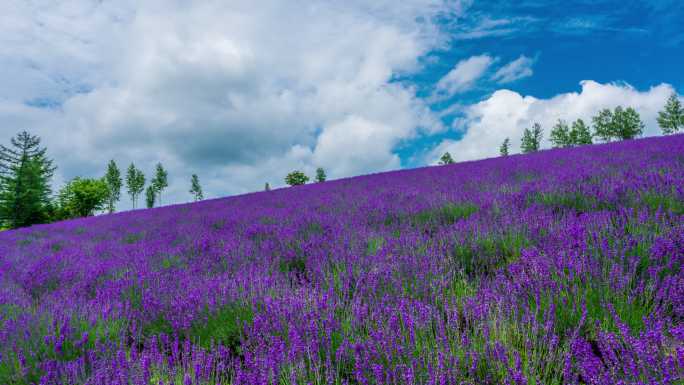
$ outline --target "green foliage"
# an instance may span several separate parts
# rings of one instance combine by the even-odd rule
[[[440,207],[423,211],[414,216],[413,221],[415,225],[424,225],[430,223],[440,225],[452,225],[457,221],[468,217],[480,209],[475,205],[471,203],[452,203],[450,202]]]
[[[501,145],[499,149],[499,152],[501,156],[509,156],[510,140],[508,137],[506,137]]]
[[[572,123],[572,127],[569,133],[569,139],[571,144],[575,146],[583,145],[592,144],[592,135],[588,127],[582,119],[578,119]]]
[[[203,200],[203,193],[199,180],[198,176],[194,173],[191,178],[191,188],[189,191],[193,196],[194,200],[197,201]]]
[[[108,189],[107,205],[107,209],[109,213],[113,213],[115,209],[116,203],[120,200],[121,188],[123,184],[120,171],[114,160],[110,160],[107,169],[104,179],[107,185]]]
[[[234,303],[221,306],[212,312],[205,310],[204,318],[203,316],[193,324],[190,330],[190,337],[194,343],[198,344],[206,349],[211,349],[212,346],[221,345],[230,349],[236,354],[240,354],[240,347],[241,339],[244,334],[244,327],[252,322],[254,318],[254,313],[251,307],[241,304]]]
[[[133,207],[135,209],[138,197],[142,193],[144,189],[145,181],[145,177],[144,175],[132,162],[127,171],[126,182],[128,194],[131,196]]]
[[[609,142],[614,139],[621,140],[632,139],[643,134],[644,125],[637,111],[631,107],[624,109],[618,105],[613,111],[606,109],[601,110],[598,114],[592,118],[595,132],[594,136],[598,137],[604,141]]]
[[[267,181],[265,184],[264,191],[270,191],[271,189],[270,185]]]
[[[11,139],[11,147],[0,145],[0,225],[11,228],[21,227],[44,222],[48,220],[50,208],[50,181],[56,168],[46,154],[46,148],[41,148],[39,138],[24,131]]]
[[[496,270],[510,263],[515,261],[520,257],[522,248],[526,247],[531,243],[524,234],[517,232],[508,232],[504,234],[496,234],[467,240],[455,246],[452,255],[453,260],[456,268],[470,279],[493,274]]]
[[[146,207],[149,208],[153,208],[155,204],[156,195],[156,191],[152,185],[151,185],[146,188],[145,196],[146,200]]]
[[[52,361],[72,362],[85,356],[88,351],[93,351],[96,345],[108,344],[116,346],[127,330],[127,321],[121,319],[107,318],[100,318],[93,322],[75,317],[64,322],[54,322],[52,318],[44,317],[37,319],[30,319],[31,325],[31,333],[21,338],[15,338],[11,345],[0,346],[0,383],[21,385],[38,384],[44,373],[44,362]],[[25,310],[13,305],[0,305],[0,330],[4,321],[12,319],[16,320]],[[61,341],[58,348],[57,341]],[[90,369],[86,365],[86,371]]]
[[[380,248],[381,248],[385,241],[384,238],[380,237],[372,237],[374,238],[370,238],[367,242],[367,255],[375,255]]]
[[[158,196],[158,204],[161,205],[162,201],[161,197],[162,192],[168,185],[168,174],[167,172],[160,163],[157,163],[155,171],[155,176],[151,182],[152,187]]]
[[[521,140],[521,149],[523,153],[530,153],[534,152],[539,151],[540,147],[541,140],[543,135],[543,131],[539,123],[534,123],[532,129],[526,128],[524,131],[523,136]]]
[[[109,196],[109,188],[107,184],[104,180],[100,179],[82,178],[76,177],[65,185],[60,191],[58,197],[58,202],[57,215],[59,219],[74,218],[79,217],[92,216],[96,211],[104,208]]]
[[[664,110],[659,112],[658,115],[657,121],[661,129],[663,134],[670,134],[678,132],[680,129],[684,128],[684,109],[682,106],[676,93],[672,93],[668,99],[664,108]]]
[[[285,182],[289,185],[291,186],[302,185],[309,181],[309,177],[304,174],[303,172],[297,170],[290,172],[285,178]]]
[[[325,170],[321,167],[320,167],[316,169],[316,174],[315,181],[319,183],[322,182],[326,181],[327,177]]]
[[[454,161],[450,153],[449,152],[445,152],[441,157],[439,163],[441,165],[453,164],[454,162]]]
[[[570,129],[568,125],[565,121],[559,119],[557,123],[553,127],[550,133],[550,140],[554,148],[558,148],[571,147],[573,144],[570,134]]]

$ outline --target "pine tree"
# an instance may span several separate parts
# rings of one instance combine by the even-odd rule
[[[573,144],[570,137],[570,129],[568,125],[565,121],[559,119],[552,129],[550,133],[550,140],[554,148],[560,148],[569,147]]]
[[[454,162],[454,161],[450,153],[449,152],[445,152],[441,157],[439,163],[441,165],[453,164]]]
[[[136,207],[137,199],[139,195],[143,192],[145,183],[145,177],[142,171],[138,170],[132,162],[127,171],[126,181],[128,194],[130,194],[133,205],[133,209],[137,208]]]
[[[540,145],[543,133],[543,131],[539,123],[534,123],[532,129],[526,128],[524,131],[523,136],[521,140],[521,149],[523,153],[529,153],[538,151],[540,149]]]
[[[55,170],[52,160],[46,157],[46,148],[40,148],[40,139],[24,131],[12,138],[10,148],[0,144],[0,221],[10,228],[16,228],[44,222],[48,220],[47,210],[50,205],[50,182]]]
[[[501,156],[507,156],[509,155],[510,139],[507,137],[506,137],[501,145],[499,149],[499,152]]]
[[[156,191],[153,185],[149,185],[146,190],[145,192],[146,196],[146,207],[149,208],[153,208],[155,204]]]
[[[155,176],[151,183],[154,189],[158,195],[158,205],[161,206],[162,202],[161,196],[162,192],[168,185],[168,173],[159,162],[156,166]]]
[[[114,160],[110,160],[107,169],[106,173],[104,178],[108,188],[107,209],[109,213],[113,213],[115,209],[116,203],[120,200],[121,188],[123,184],[120,171]]]
[[[198,176],[194,173],[191,178],[191,188],[189,192],[194,195],[193,196],[195,201],[198,201],[203,200],[203,193],[199,180]]]
[[[574,145],[578,146],[581,145],[592,144],[592,135],[588,127],[582,119],[577,119],[572,125],[569,136],[570,142]]]
[[[664,108],[664,110],[659,112],[658,115],[657,121],[661,129],[663,134],[670,134],[678,132],[680,129],[684,129],[684,110],[678,98],[676,93],[672,93],[668,99]]]
[[[315,181],[319,183],[321,182],[325,182],[327,178],[325,171],[322,167],[320,167],[316,169],[316,174]]]

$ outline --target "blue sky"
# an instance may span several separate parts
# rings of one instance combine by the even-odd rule
[[[430,53],[430,62],[421,73],[406,77],[400,80],[417,83],[421,96],[428,96],[440,78],[448,73],[458,61],[477,55],[489,55],[504,63],[517,59],[521,54],[531,59],[530,75],[503,85],[482,79],[470,89],[438,103],[431,103],[431,107],[438,111],[457,103],[466,104],[481,101],[502,87],[539,98],[550,98],[556,95],[580,90],[580,80],[593,80],[600,83],[628,84],[641,91],[661,83],[668,83],[681,92],[684,87],[684,49],[684,1],[573,1],[488,1],[472,3],[464,20],[444,23],[454,39],[448,47]],[[409,143],[399,150],[406,165],[416,165],[419,161],[411,158],[414,153],[445,138],[459,138],[458,133],[447,132]],[[443,116],[447,125],[459,114]]]
[[[73,0],[68,2],[8,0],[0,19],[0,132],[3,142],[23,128],[40,135],[59,168],[54,183],[56,188],[73,176],[99,177],[110,158],[123,167],[132,162],[149,174],[158,161],[170,170],[169,202],[189,201],[189,177],[197,172],[209,198],[260,190],[265,182],[282,187],[284,174],[296,168],[311,174],[321,165],[332,178],[432,164],[447,150],[459,161],[496,156],[499,142],[509,136],[516,152],[522,130],[537,121],[547,130],[558,120],[588,119],[600,109],[622,104],[636,107],[646,124],[645,136],[659,134],[654,118],[670,93],[684,90],[683,56],[684,36],[684,2],[590,1],[352,0],[343,2],[328,0],[195,1]]]

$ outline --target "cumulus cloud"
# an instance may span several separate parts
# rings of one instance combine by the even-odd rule
[[[150,174],[156,161],[162,161],[170,171],[169,201],[186,201],[189,176],[198,172],[212,197],[260,189],[267,180],[273,185],[282,184],[282,176],[294,167],[310,171],[322,165],[333,178],[400,166],[393,147],[420,134],[441,131],[442,125],[411,86],[391,81],[396,76],[420,70],[420,58],[448,40],[434,20],[454,17],[463,11],[462,2],[451,0],[367,1],[263,1],[256,7],[252,1],[211,2],[153,1],[145,2],[80,0],[37,5],[30,2],[10,1],[0,16],[0,81],[0,128],[5,139],[25,127],[40,135],[60,167],[57,183],[76,175],[97,176],[102,173],[108,159],[113,158],[123,167],[133,161]]]
[[[436,91],[439,96],[448,98],[458,93],[470,90],[478,79],[479,80],[496,59],[486,54],[474,56],[460,61],[445,76],[440,79],[436,85]]]
[[[466,128],[461,140],[444,140],[428,154],[426,161],[434,164],[444,152],[449,151],[456,160],[463,161],[498,156],[498,148],[504,138],[509,137],[514,151],[519,151],[520,138],[525,127],[529,127],[535,122],[539,122],[545,130],[545,138],[542,144],[543,148],[551,147],[547,137],[551,127],[560,119],[570,121],[580,118],[590,125],[591,119],[601,108],[612,108],[618,105],[635,107],[645,124],[644,136],[658,135],[660,131],[656,122],[657,112],[662,109],[666,99],[674,91],[670,85],[661,84],[644,91],[640,91],[626,84],[603,84],[592,81],[582,81],[581,91],[560,94],[548,99],[541,99],[530,96],[524,96],[514,91],[503,89],[494,92],[489,98],[464,108],[464,118],[458,123]]]
[[[509,83],[533,75],[532,67],[535,60],[524,55],[521,55],[520,57],[510,62],[498,69],[492,77],[493,80],[500,84]]]

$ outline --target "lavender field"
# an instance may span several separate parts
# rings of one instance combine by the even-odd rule
[[[87,218],[0,233],[0,384],[602,384],[683,384],[684,376],[684,135],[677,135],[379,174],[182,205]]]

